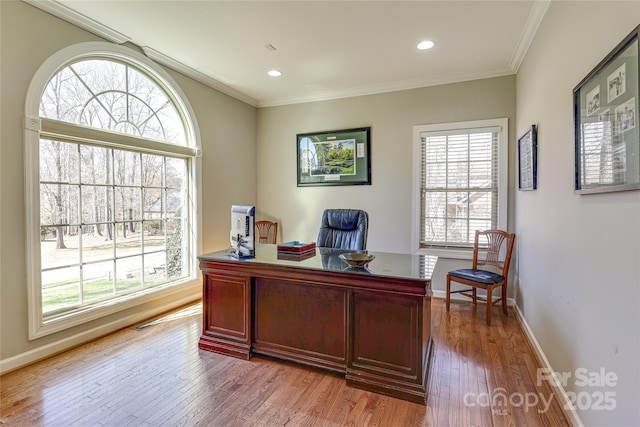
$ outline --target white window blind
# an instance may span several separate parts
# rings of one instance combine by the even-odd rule
[[[501,127],[492,127],[420,132],[421,151],[420,166],[420,235],[419,240],[421,248],[461,248],[473,246],[475,229],[497,228],[498,224],[499,176],[499,143]]]

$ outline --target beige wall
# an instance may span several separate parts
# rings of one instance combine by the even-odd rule
[[[32,341],[28,341],[26,268],[25,259],[25,226],[23,144],[24,106],[28,85],[39,66],[52,54],[65,47],[81,42],[101,40],[95,36],[22,2],[3,0],[0,4],[1,28],[1,96],[0,187],[2,204],[0,249],[2,254],[0,270],[0,358],[3,362],[22,355],[27,358],[38,357],[67,345],[73,345],[78,334],[103,333],[121,324],[122,319],[132,322],[144,315],[149,316],[172,305],[173,298],[159,300],[65,331]],[[202,151],[202,250],[206,252],[228,247],[229,208],[232,203],[254,204],[256,200],[255,175],[256,150],[255,141],[256,109],[170,70],[166,70],[186,95],[196,115],[200,131]],[[238,159],[243,159],[245,176],[242,180],[235,179],[234,165]],[[199,287],[182,297],[197,299],[201,292]]]
[[[640,235],[640,191],[590,195],[574,195],[574,142],[572,89],[640,22],[640,2],[553,2],[518,73],[517,80],[517,132],[522,134],[533,122],[539,126],[538,191],[516,193],[516,231],[519,236],[519,284],[518,303],[554,370],[574,374],[579,367],[596,372],[602,367],[619,375],[618,386],[611,388],[579,388],[573,377],[569,381],[566,389],[575,392],[612,391],[616,393],[616,411],[578,411],[585,425],[640,425]]]
[[[412,218],[413,126],[417,125],[501,118],[509,118],[509,141],[514,140],[515,106],[515,76],[502,77],[396,92],[328,101],[258,109],[258,216],[279,221],[279,241],[316,241],[322,212],[326,208],[356,208],[366,210],[369,214],[368,250],[398,252],[412,252]],[[352,128],[371,125],[371,150],[372,184],[364,186],[297,187],[296,172],[296,133]],[[445,289],[444,277],[446,271],[466,264],[444,259],[439,262],[434,275],[433,287],[437,294]],[[513,195],[514,168],[509,166],[510,195]],[[510,141],[509,164],[513,165],[515,154]]]
[[[573,140],[572,89],[640,20],[640,2],[623,2],[553,2],[516,77],[510,76],[392,93],[256,110],[172,71],[168,71],[188,97],[199,122],[203,151],[202,167],[203,252],[227,247],[229,204],[256,204],[259,217],[280,221],[279,241],[316,239],[321,212],[325,207],[352,207],[366,209],[371,215],[369,249],[402,252],[411,251],[412,125],[506,117],[510,127],[509,228],[519,233],[515,269],[518,306],[555,371],[574,373],[577,367],[595,371],[602,367],[617,374],[616,411],[580,411],[580,415],[587,425],[640,425],[640,309],[640,191],[584,196],[573,195]],[[0,263],[0,359],[39,349],[83,331],[135,314],[133,310],[31,342],[27,341],[22,146],[22,126],[26,89],[34,72],[47,57],[65,46],[98,38],[21,2],[0,2],[1,27],[0,178]],[[295,134],[305,132],[362,126],[372,126],[372,186],[296,187]],[[515,192],[515,138],[534,122],[539,126],[539,190],[527,192]],[[433,287],[441,290],[443,273],[457,264],[443,259]],[[232,169],[239,159],[248,165],[242,178]],[[567,390],[581,391],[569,380]],[[154,303],[140,308],[153,309]]]

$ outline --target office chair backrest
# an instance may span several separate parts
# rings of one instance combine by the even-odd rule
[[[362,210],[348,209],[328,209],[323,212],[322,219],[317,242],[318,247],[340,248],[343,249],[362,250],[366,249],[367,236],[368,230],[368,213]]]

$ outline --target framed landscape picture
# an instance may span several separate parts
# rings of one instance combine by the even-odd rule
[[[298,134],[296,143],[297,149],[297,186],[336,185],[371,185],[370,144],[370,127],[357,128],[331,131]]]

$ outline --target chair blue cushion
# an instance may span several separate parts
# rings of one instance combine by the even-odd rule
[[[447,273],[451,276],[486,284],[494,284],[502,282],[505,279],[502,275],[488,271],[484,270],[476,269],[459,269]]]
[[[357,250],[362,250],[366,249],[368,226],[368,215],[365,211],[352,209],[327,209],[323,213],[320,229],[317,242],[317,247],[324,247]]]

